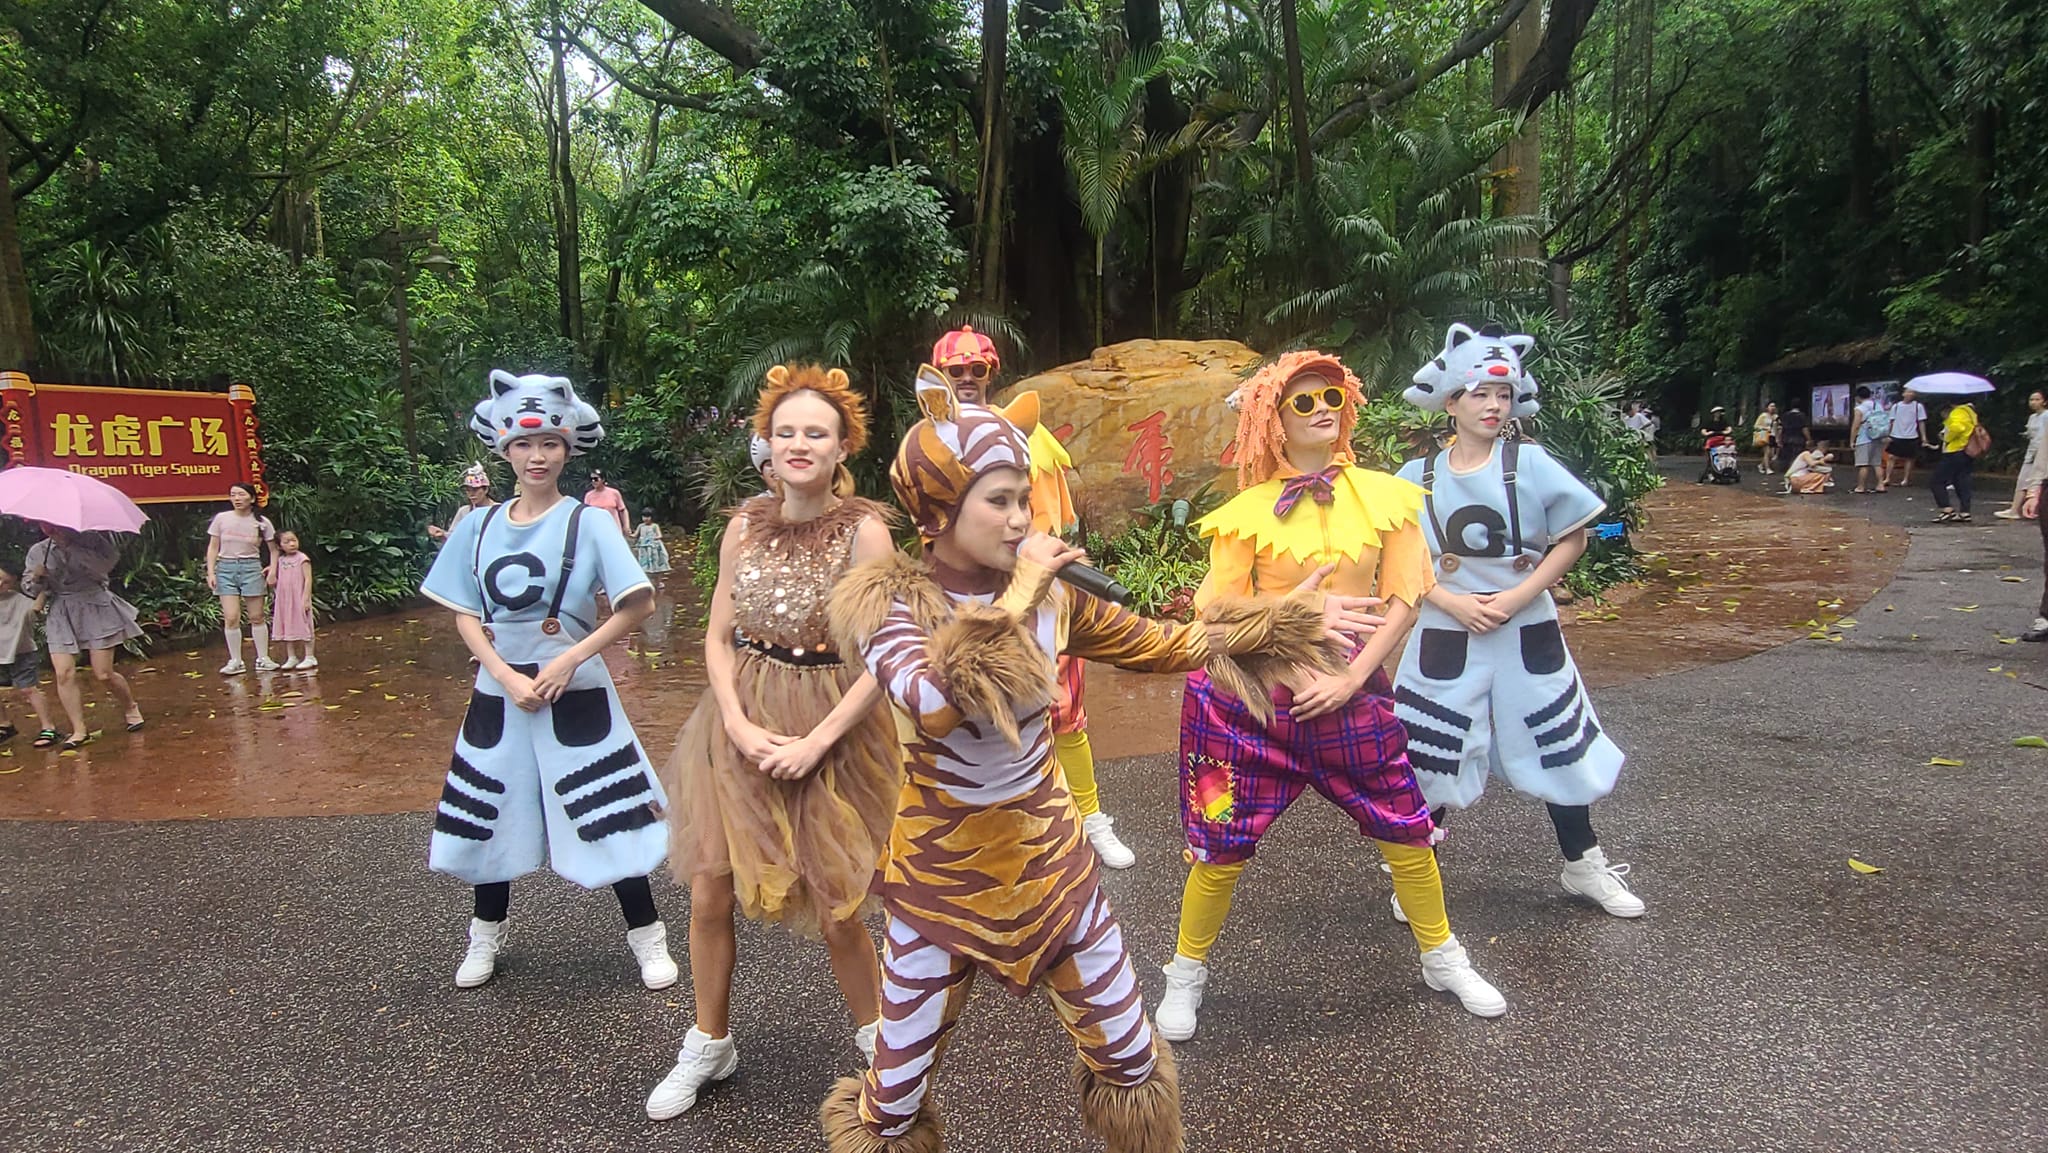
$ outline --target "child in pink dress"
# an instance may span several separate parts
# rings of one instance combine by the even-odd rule
[[[273,597],[274,613],[271,638],[285,646],[285,658],[279,667],[288,670],[311,670],[319,667],[314,655],[314,632],[312,598],[313,574],[309,558],[302,552],[298,535],[293,532],[282,532],[277,539],[281,552],[276,564],[276,577]]]

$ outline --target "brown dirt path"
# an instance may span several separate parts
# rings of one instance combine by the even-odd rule
[[[435,803],[470,683],[469,661],[445,612],[425,610],[330,627],[321,634],[319,671],[221,678],[219,644],[124,662],[151,721],[145,733],[124,734],[109,699],[96,700],[88,716],[105,734],[80,752],[62,755],[31,749],[24,734],[0,750],[0,820],[144,820],[377,813],[425,810]],[[1652,495],[1651,526],[1637,541],[1653,558],[1653,577],[1602,602],[1567,610],[1571,644],[1591,684],[1605,686],[1730,660],[1806,635],[1808,624],[1852,611],[1888,582],[1905,555],[1906,533],[1832,510],[1736,491],[1680,485]],[[694,590],[678,572],[661,593],[656,627],[605,653],[632,720],[652,756],[663,761],[704,684]],[[1091,669],[1088,703],[1096,755],[1105,760],[1169,750],[1177,743],[1180,679]],[[26,723],[25,705],[11,703],[16,724]]]

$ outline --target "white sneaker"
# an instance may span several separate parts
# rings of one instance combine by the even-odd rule
[[[1997,511],[1993,514],[1996,518],[2014,520],[2019,519],[2019,513],[2014,509],[2009,508]]]
[[[1402,907],[1397,893],[1390,893],[1389,898],[1392,915],[1396,922],[1404,925],[1408,924],[1409,920]],[[1392,872],[1391,865],[1382,861],[1380,868],[1383,873],[1391,877]]]
[[[1453,992],[1468,1012],[1481,1017],[1496,1017],[1506,1012],[1507,1004],[1501,993],[1472,968],[1467,952],[1454,936],[1443,944],[1421,954],[1422,973],[1426,984],[1433,990]]]
[[[1175,1042],[1189,1040],[1197,1030],[1197,1015],[1202,1002],[1209,971],[1203,963],[1177,954],[1172,962],[1161,968],[1167,979],[1167,989],[1155,1016],[1155,1025],[1160,1036]]]
[[[243,660],[238,656],[231,659],[218,670],[222,675],[239,675],[247,672],[247,667]]]
[[[472,918],[469,931],[469,947],[455,975],[455,985],[459,988],[473,988],[483,985],[494,976],[498,953],[504,948],[508,939],[506,921],[490,922]]]
[[[310,655],[305,657],[299,662],[298,667],[299,671],[309,671],[319,668],[318,663],[316,658]]]
[[[288,671],[297,669],[300,663],[297,657],[288,657],[283,661],[278,663],[277,667],[279,670]]]
[[[266,655],[258,656],[254,666],[257,672],[275,672],[281,667],[276,662]]]
[[[1135,854],[1113,832],[1114,819],[1098,811],[1082,818],[1083,831],[1101,862],[1107,868],[1120,870],[1132,867],[1136,862]]]
[[[1609,864],[1601,848],[1595,846],[1587,851],[1579,862],[1566,861],[1559,878],[1561,886],[1569,893],[1587,897],[1598,903],[1608,914],[1624,918],[1640,917],[1645,911],[1644,902],[1630,891],[1626,878],[1630,870],[1628,863]]]
[[[854,1043],[871,1066],[874,1060],[878,1042],[878,1033],[881,1022],[879,1019],[857,1028]]]
[[[657,921],[650,925],[628,931],[626,937],[629,947],[638,961],[643,985],[650,990],[665,989],[675,984],[679,976],[679,969],[668,951],[666,926],[663,922]]]
[[[696,1104],[700,1090],[706,1085],[726,1079],[736,1071],[738,1060],[736,1045],[731,1037],[714,1039],[693,1026],[687,1034],[675,1066],[650,1094],[645,1107],[648,1118],[655,1120],[667,1120],[684,1113]]]

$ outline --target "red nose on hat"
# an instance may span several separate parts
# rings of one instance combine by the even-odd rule
[[[529,428],[538,428],[542,426],[543,422],[541,418],[533,416],[520,417],[519,423],[522,427]]]
[[[1489,367],[1487,371],[1492,375],[1498,377],[1504,377],[1510,375],[1511,371],[1510,367],[1506,365],[1497,364]]]

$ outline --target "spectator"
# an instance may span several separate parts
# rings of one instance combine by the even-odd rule
[[[1808,416],[1795,401],[1786,410],[1779,423],[1779,459],[1788,464],[1808,448],[1810,424]]]
[[[1854,390],[1855,404],[1851,418],[1850,436],[1857,472],[1857,486],[1853,491],[1859,494],[1888,491],[1883,479],[1884,451],[1891,429],[1889,415],[1874,397],[1869,387],[1859,385]]]
[[[1930,489],[1941,510],[1934,519],[1936,523],[1954,522],[1967,523],[1972,520],[1971,506],[1975,460],[1989,447],[1990,439],[1971,404],[1959,401],[1946,414],[1943,431],[1942,455],[1930,483]],[[1951,509],[1949,494],[1951,486],[1955,491],[1956,507]]]
[[[2024,506],[2028,494],[2038,481],[2030,482],[2048,449],[2044,444],[2048,439],[2048,396],[2037,390],[2028,395],[2029,414],[2025,427],[2027,445],[2013,499],[2008,508],[1998,511],[1993,515],[2002,519],[2033,519],[2035,514],[2026,510]]]
[[[430,538],[437,542],[445,541],[450,532],[469,514],[493,506],[496,502],[492,499],[490,491],[490,478],[483,463],[474,463],[463,475],[461,482],[465,503],[457,509],[446,528],[436,525],[429,525],[427,531]]]
[[[1706,418],[1701,422],[1700,431],[1708,445],[1707,462],[1696,483],[1704,484],[1711,480],[1714,474],[1712,444],[1716,437],[1733,438],[1734,432],[1733,424],[1727,416],[1725,406],[1716,405],[1711,408]]]
[[[1759,465],[1759,472],[1763,475],[1773,475],[1778,458],[1780,441],[1780,417],[1776,402],[1767,403],[1755,422],[1753,439],[1755,446],[1762,450],[1762,459]]]
[[[1811,448],[1795,457],[1785,473],[1785,492],[1806,495],[1821,493],[1832,487],[1832,454],[1826,452],[1826,441],[1816,441]]]
[[[620,530],[622,536],[630,538],[633,533],[624,499],[620,491],[607,485],[604,473],[594,469],[589,475],[589,487],[582,501],[585,506],[608,512],[614,519]]]
[[[1928,438],[1929,426],[1926,408],[1912,388],[1903,389],[1900,401],[1890,408],[1891,425],[1881,481],[1883,485],[1895,484],[1910,486],[1912,469],[1922,449],[1932,446]],[[1895,465],[1903,467],[1901,475],[1896,481],[1890,475]]]
[[[94,676],[108,688],[123,711],[125,729],[133,733],[144,728],[144,717],[125,677],[114,669],[114,652],[128,641],[143,636],[133,606],[110,591],[107,583],[120,555],[117,545],[101,533],[77,533],[67,528],[42,524],[44,539],[30,547],[24,565],[23,593],[45,603],[45,633],[60,703],[70,725],[70,733],[59,745],[64,750],[76,750],[94,736],[84,720],[82,690],[76,674],[80,653],[86,654]]]
[[[2048,483],[2048,448],[2038,452],[2030,451],[2028,458],[2029,466],[2023,469],[2019,484],[2024,496],[2020,515],[2038,520],[2043,536],[2044,558],[2044,591],[2038,615],[2019,639],[2029,642],[2048,641],[2048,516],[2043,516],[2041,506],[2044,483]]]
[[[244,618],[248,623],[258,673],[276,671],[279,666],[271,659],[267,604],[270,583],[274,581],[277,552],[276,533],[272,522],[257,511],[255,490],[248,483],[237,482],[229,486],[231,509],[217,514],[210,523],[206,567],[208,582],[220,600],[228,659],[219,671],[225,675],[240,675],[248,670],[241,656]]]

